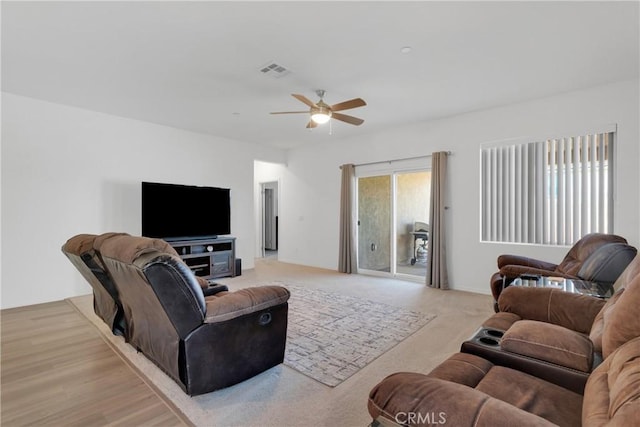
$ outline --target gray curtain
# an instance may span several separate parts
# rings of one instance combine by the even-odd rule
[[[429,218],[430,229],[429,240],[429,247],[427,255],[427,263],[426,284],[431,287],[445,289],[449,288],[446,260],[445,206],[445,202],[444,198],[446,185],[447,152],[435,152],[432,154],[431,185],[431,196]]]
[[[339,259],[339,272],[348,273],[356,272],[356,264],[355,233],[353,217],[354,212],[355,166],[352,164],[346,164],[341,166],[342,171],[340,209]]]

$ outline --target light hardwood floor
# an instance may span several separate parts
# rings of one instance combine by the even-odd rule
[[[89,426],[185,426],[184,422],[172,410],[103,340],[97,329],[66,300],[49,303],[4,310],[0,313],[1,331],[1,416],[0,421],[3,426]]]

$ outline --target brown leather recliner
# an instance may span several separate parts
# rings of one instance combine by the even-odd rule
[[[373,388],[369,396],[368,409],[373,419],[381,425],[430,425],[442,423],[458,426],[530,426],[552,425],[571,426],[619,426],[636,425],[640,412],[640,317],[636,314],[640,303],[640,262],[636,259],[623,275],[626,282],[600,310],[592,324],[590,339],[594,346],[601,348],[604,361],[589,374],[583,394],[513,368],[498,365],[482,357],[466,353],[456,353],[428,374],[412,373],[397,373],[389,376]],[[541,289],[513,288],[503,296],[522,290],[521,296],[529,297]],[[548,346],[549,353],[565,350],[561,341],[555,346]],[[529,299],[523,305],[536,305],[536,301]]]
[[[284,359],[289,291],[281,286],[266,286],[243,289],[233,292],[224,291],[205,297],[202,287],[192,272],[177,255],[167,253],[166,241],[120,234],[99,236],[94,239],[94,248],[118,292],[126,327],[125,336],[128,342],[170,376],[188,394],[197,395],[236,384],[281,363]]]
[[[543,276],[556,276],[571,279],[578,279],[592,281],[614,281],[617,274],[621,273],[635,254],[635,248],[626,245],[627,241],[623,237],[611,234],[592,233],[584,236],[576,242],[559,264],[516,255],[500,255],[497,259],[497,264],[499,271],[493,274],[490,280],[491,291],[496,303],[501,292],[516,278],[522,275]],[[606,248],[599,254],[583,269],[583,265],[595,251],[607,244],[621,244],[626,246]]]
[[[492,316],[484,322],[483,326],[503,331],[510,329],[516,322],[524,320],[533,320],[553,324],[584,334],[590,334],[595,326],[601,323],[604,311],[614,307],[620,296],[621,290],[627,287],[635,277],[640,275],[640,254],[637,254],[618,277],[613,286],[617,291],[610,299],[604,300],[584,295],[569,293],[559,289],[549,288],[510,287],[501,294],[498,303],[500,311]],[[600,345],[596,345],[596,350],[601,351]]]

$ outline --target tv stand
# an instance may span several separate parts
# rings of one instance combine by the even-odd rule
[[[212,237],[177,240],[168,242],[177,252],[189,268],[193,271],[195,275],[207,279],[211,279],[225,277],[233,277],[236,275],[235,266],[235,237],[211,236]]]

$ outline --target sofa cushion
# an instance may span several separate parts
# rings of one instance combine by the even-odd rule
[[[94,241],[93,245],[95,250],[100,251],[101,246],[103,245],[105,241],[114,237],[119,236],[128,236],[130,235],[126,233],[116,232],[108,232],[97,236]]]
[[[604,313],[604,326],[602,332],[602,353],[605,358],[619,347],[634,338],[640,336],[640,317],[637,310],[640,306],[640,274],[624,288],[619,291],[620,294],[615,303],[610,306]]]
[[[637,254],[631,262],[625,269],[615,282],[613,286],[617,290],[623,287],[630,282],[635,276],[640,275],[640,254]]]
[[[637,298],[640,298],[639,294],[638,285],[634,285],[635,290],[625,296],[623,305],[628,309],[620,309],[620,311],[616,316],[618,302],[626,291],[630,284],[640,277],[640,255],[637,255],[620,276],[614,285],[618,290],[606,303],[595,318],[590,331],[590,338],[594,344],[595,350],[605,355],[603,348],[603,335],[605,332],[605,326],[613,334],[607,341],[608,347],[606,355],[629,339],[639,335],[637,322],[639,317],[626,319],[628,316],[632,316],[631,312],[624,313],[635,303],[637,307]],[[632,313],[636,308],[631,308]],[[607,325],[612,321],[613,325]],[[617,330],[619,326],[622,330]]]
[[[445,361],[431,371],[428,376],[465,385],[471,387],[475,387],[489,371],[494,365],[487,360],[471,354],[463,353],[456,353],[451,356]]]
[[[617,291],[610,299],[608,299],[604,307],[600,311],[595,318],[590,331],[589,336],[594,346],[594,351],[602,354],[602,336],[604,328],[604,324],[605,314],[612,310],[618,299],[621,295],[621,291]]]
[[[557,272],[569,275],[576,276],[581,267],[583,262],[602,245],[608,243],[621,243],[626,244],[627,240],[620,236],[610,234],[598,233],[592,233],[584,236],[573,246],[562,261],[557,268]]]
[[[559,386],[513,369],[499,366],[494,366],[478,385],[475,389],[525,411],[539,416],[560,426],[579,426],[581,421],[582,401],[581,395]]]
[[[584,372],[590,372],[593,361],[593,345],[587,336],[560,326],[548,323],[527,320],[523,320],[515,323],[503,336],[501,342],[502,350],[530,357]]]
[[[605,304],[603,300],[589,296],[570,293],[562,290],[549,288],[533,288],[510,286],[503,291],[498,301],[500,310],[516,314],[524,319],[541,321],[555,324],[583,333],[588,334],[597,315]]]
[[[634,247],[621,243],[609,243],[600,247],[585,261],[577,274],[581,279],[602,284],[613,284],[636,255],[637,251]]]
[[[513,405],[511,411],[503,409],[503,416],[509,417],[516,407],[560,425],[579,425],[581,410],[581,396],[578,394],[530,375],[508,368],[497,366],[481,357],[464,353],[456,353],[432,370],[427,377],[446,381],[446,387],[450,387],[453,383],[473,388],[495,398],[500,401]],[[444,399],[438,393],[431,396],[425,395],[420,388],[425,385],[419,377],[404,378],[414,385],[401,391],[409,396],[413,393],[414,399],[412,403],[420,407],[416,400],[424,402],[431,400],[442,403]],[[510,424],[506,419],[494,420],[494,425],[521,425],[517,422]],[[556,410],[557,402],[567,402],[562,409]],[[475,425],[453,423],[450,425]],[[399,393],[399,389],[392,392]],[[434,405],[435,409],[440,405]],[[419,399],[414,398],[419,395]]]
[[[382,426],[390,425],[399,426],[433,426],[437,425],[456,426],[492,427],[500,426],[539,427],[554,425],[548,421],[464,385],[439,379],[419,373],[399,372],[388,376],[371,390],[367,404],[370,415]]]
[[[621,346],[599,365],[590,376],[585,387],[582,416],[582,425],[586,427],[607,425],[614,426],[626,426],[637,425],[640,412],[640,336]]]
[[[131,236],[120,233],[108,233],[98,237],[94,245],[99,252],[104,252],[104,242],[112,238],[121,243],[117,245],[111,243],[108,245],[109,249],[109,257],[118,259],[126,263],[133,263],[136,259],[145,254],[156,251],[179,258],[179,256],[173,247],[165,241],[160,239],[155,239],[144,237]],[[126,239],[117,239],[122,236],[126,236]]]
[[[92,234],[79,234],[67,240],[67,241],[63,247],[63,250],[68,253],[78,254],[79,256],[85,253],[93,251],[93,245],[95,240],[97,236]]]

